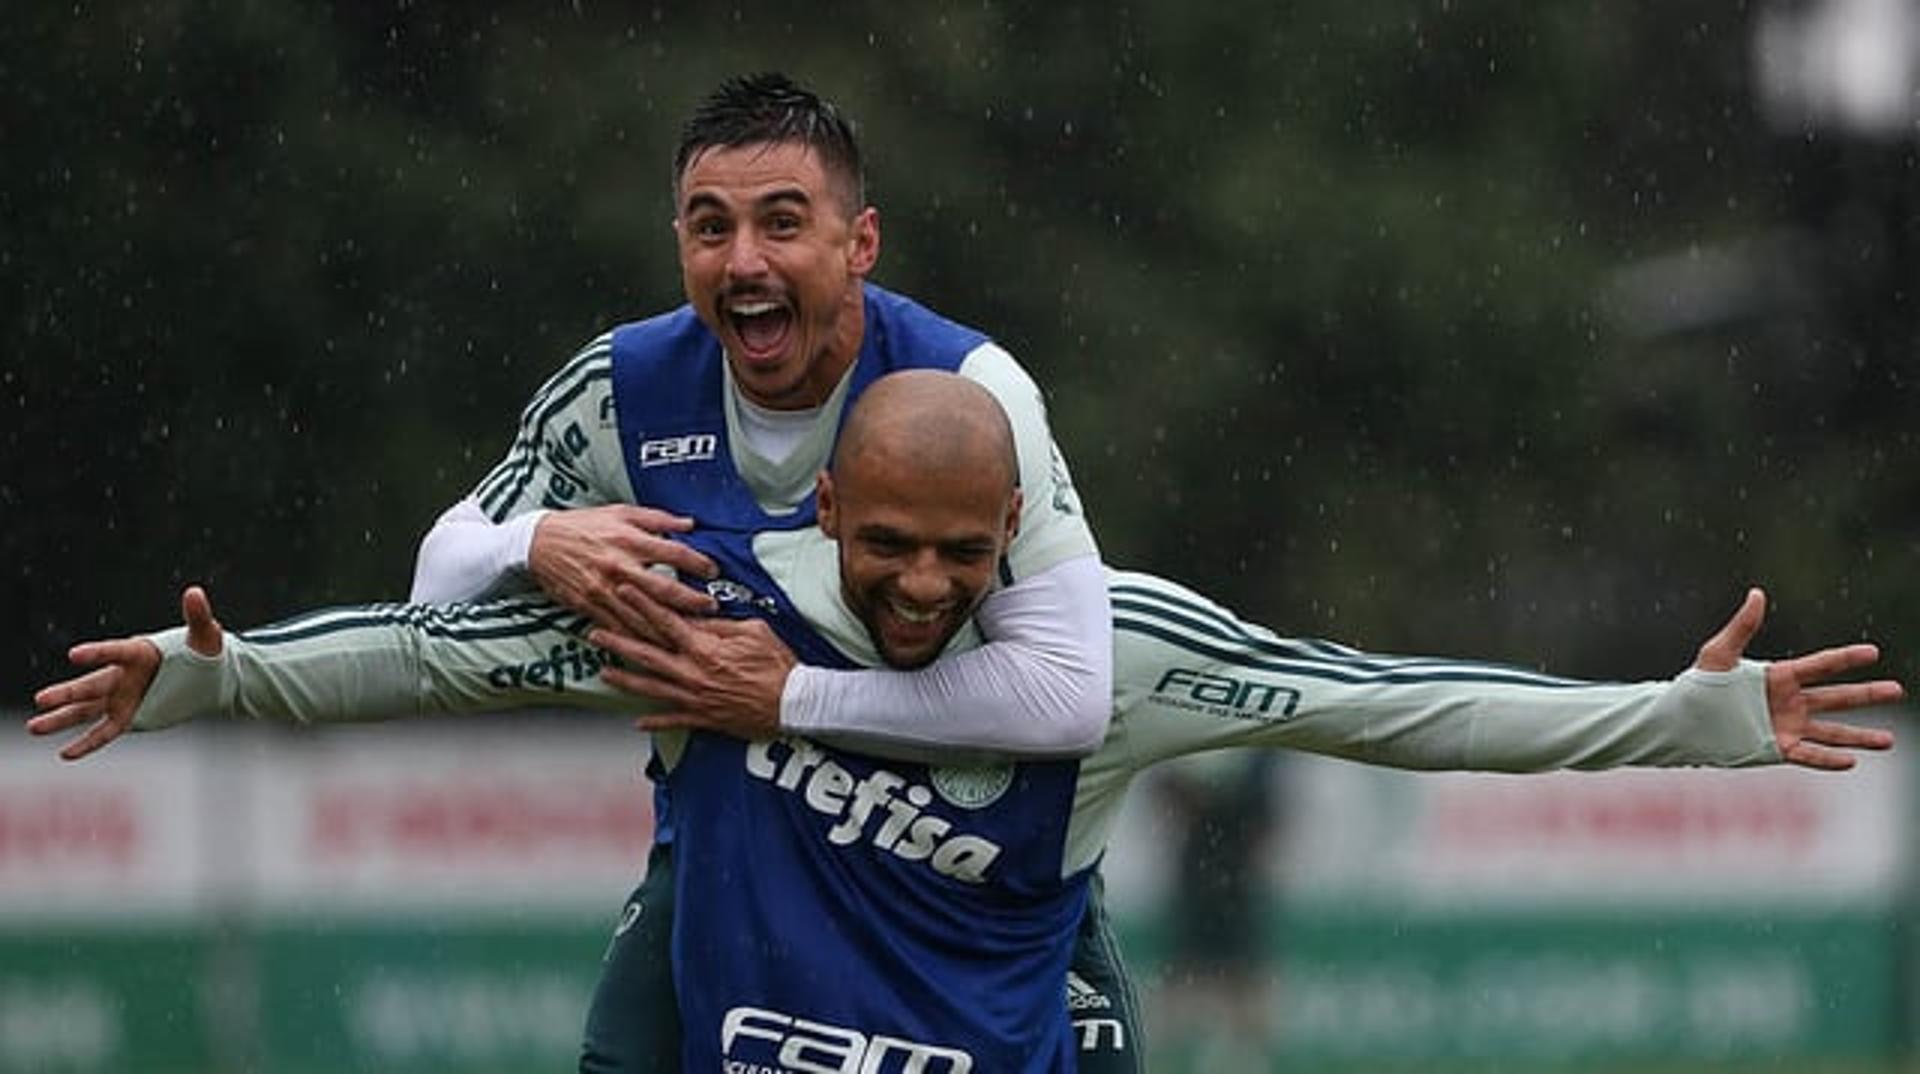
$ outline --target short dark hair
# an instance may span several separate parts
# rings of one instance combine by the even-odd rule
[[[810,147],[818,156],[830,180],[841,187],[850,214],[865,206],[864,177],[854,125],[835,105],[778,72],[765,72],[728,78],[698,105],[683,127],[674,159],[673,183],[676,192],[689,164],[701,153],[711,148],[794,142]]]

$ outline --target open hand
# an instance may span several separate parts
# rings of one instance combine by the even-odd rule
[[[89,723],[85,731],[62,747],[59,756],[70,761],[86,757],[117,739],[127,730],[161,663],[160,650],[146,638],[133,637],[76,644],[67,655],[74,666],[95,669],[43,688],[33,696],[37,714],[26,721],[26,729],[35,736],[53,735]],[[185,589],[180,603],[190,649],[208,658],[220,655],[223,637],[205,591],[196,585]]]
[[[1842,683],[1831,682],[1835,677],[1877,662],[1879,648],[1867,642],[1824,649],[1809,654],[1769,663],[1766,674],[1767,703],[1776,741],[1782,757],[1791,764],[1823,770],[1846,770],[1857,762],[1852,750],[1886,750],[1894,744],[1892,732],[1826,720],[1821,715],[1897,702],[1905,695],[1902,685],[1890,680]],[[1766,600],[1763,590],[1752,588],[1730,621],[1701,647],[1696,666],[1704,670],[1724,671],[1735,668],[1764,619]]]

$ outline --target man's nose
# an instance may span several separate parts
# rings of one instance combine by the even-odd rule
[[[736,280],[758,278],[767,272],[768,266],[761,238],[753,228],[740,228],[735,234],[729,247],[726,266],[729,277]]]
[[[933,551],[929,550],[912,558],[900,575],[897,583],[899,591],[903,597],[916,603],[934,604],[944,601],[951,589],[951,583],[945,572],[939,569],[938,557]]]

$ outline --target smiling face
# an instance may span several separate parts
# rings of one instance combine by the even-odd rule
[[[855,193],[834,181],[813,149],[796,140],[709,147],[691,157],[679,177],[675,222],[685,292],[695,311],[720,340],[737,383],[749,400],[769,409],[799,409],[822,404],[857,356],[864,325],[861,284],[878,258],[878,216],[871,207],[854,207]]]
[[[967,621],[991,585],[1018,518],[1019,496],[991,475],[978,471],[957,482],[934,482],[886,460],[875,460],[851,473],[843,467],[841,482],[823,478],[818,503],[822,530],[838,540],[843,599],[867,629],[883,660],[893,668],[914,669],[933,661]]]
[[[883,377],[861,398],[842,433],[831,473],[819,477],[818,514],[821,531],[838,542],[843,600],[865,626],[886,664],[910,670],[932,662],[972,615],[994,581],[1000,561],[1017,530],[1021,503],[1009,431],[997,403],[981,388],[954,375],[921,371]]]

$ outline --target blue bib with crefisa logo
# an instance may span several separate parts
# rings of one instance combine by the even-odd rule
[[[1071,761],[938,766],[876,759],[793,736],[757,743],[697,732],[673,768],[654,764],[662,838],[676,843],[674,955],[686,1070],[848,1071],[869,1074],[1037,1074],[1073,1068],[1072,1032],[1062,998],[1074,934],[1085,905],[1087,871],[1061,876],[1078,765]],[[616,415],[634,502],[693,517],[701,527],[686,539],[720,564],[723,612],[766,620],[804,663],[845,668],[850,662],[809,627],[751,553],[754,533],[814,525],[813,496],[788,515],[763,511],[734,466],[726,429],[722,348],[689,307],[614,331],[612,365]],[[905,368],[955,369],[986,337],[869,284],[864,339],[846,406],[879,375]]]

